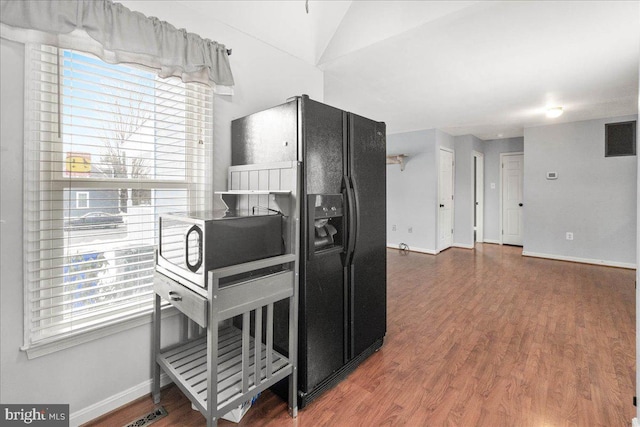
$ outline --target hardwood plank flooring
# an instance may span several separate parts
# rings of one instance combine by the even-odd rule
[[[628,426],[635,415],[633,404],[635,369],[635,272],[631,270],[522,257],[520,248],[479,243],[474,250],[452,248],[436,256],[388,250],[388,330],[384,346],[345,380],[301,411],[295,420],[288,416],[285,403],[267,390],[241,421],[241,426],[341,426],[356,425],[379,426]],[[205,426],[206,422],[175,386],[163,390],[162,403],[170,414],[154,426]],[[150,397],[146,397],[86,425],[91,426],[119,426],[152,410],[154,406]],[[221,421],[219,426],[229,426],[233,423]]]

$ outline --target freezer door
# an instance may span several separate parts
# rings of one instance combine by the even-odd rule
[[[345,305],[344,269],[341,256],[342,248],[340,244],[332,248],[318,251],[314,250],[315,235],[311,234],[317,214],[309,209],[309,205],[305,203],[303,215],[305,221],[302,231],[301,260],[305,261],[302,265],[300,288],[301,299],[300,310],[301,320],[299,362],[299,381],[302,392],[310,392],[320,383],[344,365],[346,352],[345,335],[347,328]],[[305,200],[318,200],[313,195],[335,195],[329,197],[340,200],[344,170],[343,153],[346,125],[346,117],[341,110],[326,105],[303,97],[302,102],[303,128],[304,178]],[[335,218],[335,227],[339,228],[341,223],[340,218]],[[329,203],[329,209],[336,204]]]
[[[344,330],[345,320],[343,304],[343,274],[339,258],[328,254],[314,257],[312,262],[307,263],[305,282],[305,307],[304,314],[306,325],[304,332],[304,349],[299,353],[300,367],[299,383],[303,392],[310,392],[320,383],[344,365]]]
[[[348,173],[351,179],[352,197],[355,203],[356,218],[355,223],[355,244],[348,273],[350,293],[349,304],[349,320],[350,334],[349,352],[352,359],[385,335],[386,329],[386,128],[384,123],[375,122],[350,113],[349,118]]]
[[[343,147],[346,141],[346,114],[342,111],[330,106],[312,100],[307,97],[302,97],[303,121],[303,133],[304,177],[306,194],[340,194],[343,175],[345,171]]]

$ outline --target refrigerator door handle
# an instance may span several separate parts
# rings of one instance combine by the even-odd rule
[[[314,226],[315,218],[315,207],[314,200],[313,196],[308,195],[307,198],[307,260],[311,260],[315,254],[314,235],[315,236]]]
[[[347,239],[344,250],[342,260],[345,267],[349,265],[351,262],[352,255],[355,247],[355,226],[356,215],[355,206],[351,184],[351,180],[349,176],[345,175],[343,177],[343,190],[345,194],[346,212],[347,210],[346,223],[347,231],[346,235]]]
[[[354,181],[352,177],[349,177],[350,200],[350,209],[352,209],[352,213],[350,210],[351,221],[350,228],[350,256],[349,263],[351,264],[354,256],[359,235],[359,214],[357,192],[357,188]]]

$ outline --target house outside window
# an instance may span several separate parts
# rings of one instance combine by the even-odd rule
[[[25,148],[25,182],[28,189],[25,206],[25,242],[27,265],[25,300],[25,349],[35,357],[81,336],[117,325],[150,313],[153,303],[152,277],[157,236],[157,217],[162,212],[211,209],[212,119],[212,96],[210,88],[197,84],[186,84],[175,78],[161,79],[151,72],[130,66],[108,64],[86,53],[40,45],[28,45],[27,109],[28,125]]]

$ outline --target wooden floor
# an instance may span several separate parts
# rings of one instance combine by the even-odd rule
[[[344,381],[302,410],[295,421],[287,415],[285,403],[269,392],[264,392],[239,425],[282,426],[397,426],[628,426],[635,415],[633,405],[635,369],[635,272],[630,270],[521,257],[521,248],[484,244],[473,250],[452,248],[436,256],[388,250],[388,330],[384,346]],[[177,388],[169,387],[163,394],[162,403],[170,414],[153,426],[205,426],[205,420],[190,404]],[[122,426],[154,408],[149,396],[88,425]],[[234,425],[223,420],[219,425]]]

